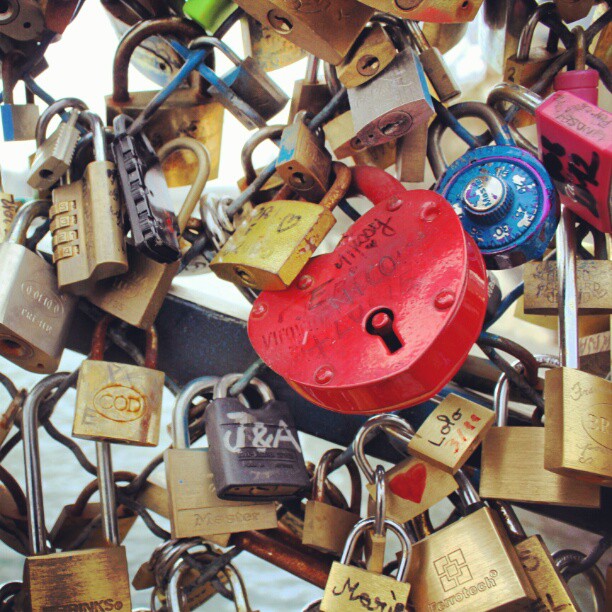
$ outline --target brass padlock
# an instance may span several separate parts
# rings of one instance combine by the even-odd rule
[[[24,583],[26,587],[25,611],[42,612],[81,606],[100,601],[108,602],[116,610],[124,609],[131,610],[131,603],[126,551],[115,539],[110,524],[105,532],[105,547],[55,553],[48,553],[42,494],[42,480],[38,441],[38,410],[48,394],[66,380],[68,374],[55,374],[42,380],[33,388],[24,404],[22,419],[27,493],[30,507],[36,510],[28,515],[30,535],[30,555],[26,558],[24,568]],[[108,493],[102,495],[103,509],[109,521],[113,522],[114,508],[112,502],[114,487],[106,466],[112,470],[110,458],[103,452],[98,454],[103,460],[98,466],[99,477],[105,486],[100,489]]]
[[[101,504],[88,501],[98,489],[98,481],[94,480],[87,485],[79,495],[74,504],[64,506],[49,534],[49,540],[55,548],[66,550],[103,547],[105,543],[104,536],[101,525],[92,530],[88,528],[95,518],[101,514]],[[139,515],[120,504],[117,508],[117,517],[119,540],[120,544],[125,538]],[[137,475],[129,472],[115,472],[115,482],[122,481],[131,482]],[[82,533],[85,529],[89,529],[87,537],[83,538]],[[77,547],[72,544],[78,539],[80,543]]]
[[[60,293],[54,268],[35,252],[25,247],[28,231],[33,221],[48,214],[50,201],[35,200],[21,206],[15,215],[13,222],[4,242],[0,243],[0,277],[6,285],[0,297],[0,355],[27,370],[38,373],[54,372],[57,368],[65,345],[76,305],[74,296]]]
[[[241,20],[243,46],[245,55],[253,57],[265,71],[271,71],[285,67],[294,63],[306,56],[306,52],[302,49],[274,31],[271,27],[264,25],[249,15],[245,15]]]
[[[324,197],[328,189],[332,164],[331,156],[324,146],[323,133],[315,134],[310,130],[306,122],[306,111],[301,111],[296,116],[293,123],[287,126],[283,131],[280,142],[280,149],[276,163],[276,171],[287,185],[309,201],[317,201]]]
[[[416,21],[443,23],[455,23],[473,21],[481,5],[484,0],[366,0],[365,4],[385,13],[389,13],[395,16]]]
[[[494,501],[491,505],[496,509],[506,529],[537,598],[532,608],[544,612],[554,612],[558,610],[565,610],[577,612],[579,608],[573,595],[566,582],[557,570],[555,563],[544,541],[540,535],[527,536],[511,505],[506,502]]]
[[[428,122],[415,127],[408,133],[396,140],[396,154],[395,165],[396,177],[402,182],[418,183],[425,181],[425,173],[427,162]]]
[[[82,364],[78,375],[76,405],[72,435],[78,438],[144,446],[156,446],[159,439],[162,398],[165,377],[163,372],[156,370],[157,354],[157,334],[153,325],[146,330],[146,350],[144,367],[103,361],[106,332],[113,317],[104,315],[94,329],[90,356]]]
[[[89,301],[106,312],[136,327],[145,329],[151,326],[155,320],[173,280],[180,266],[180,260],[170,264],[158,263],[132,247],[129,243],[127,249],[129,269],[126,274],[99,282],[86,296]],[[159,151],[160,161],[165,159],[177,149],[188,149],[195,155],[198,162],[198,173],[177,216],[179,231],[183,232],[208,180],[210,165],[210,159],[206,147],[195,139],[179,138],[167,143]]]
[[[459,471],[462,497],[470,502],[465,510],[467,515],[450,525],[438,530],[413,545],[413,560],[408,571],[408,579],[412,585],[411,602],[416,610],[442,609],[452,606],[453,610],[484,612],[491,609],[506,610],[520,610],[529,609],[530,603],[537,598],[518,556],[497,514],[490,508],[484,506],[468,479]]]
[[[274,0],[239,0],[238,5],[264,25],[271,27],[273,31],[289,40],[306,51],[333,65],[340,63],[374,12],[372,9],[354,0],[331,0],[327,3],[306,7],[299,3],[292,4]]]
[[[360,518],[361,494],[361,481],[358,469],[354,461],[350,461],[347,465],[351,480],[351,498],[348,510],[337,507],[325,501],[325,482],[332,463],[341,453],[341,449],[330,449],[324,453],[319,462],[315,471],[312,495],[312,499],[307,501],[306,505],[302,543],[322,551],[336,555],[341,555],[348,535]]]
[[[481,442],[493,425],[496,416],[491,410],[455,394],[448,394],[429,415],[414,435],[408,446],[408,450],[413,456],[422,458],[439,468],[452,474],[456,473],[463,465]]]
[[[328,143],[337,159],[352,158],[357,165],[368,165],[386,169],[396,161],[396,140],[366,148],[355,149],[352,145],[355,134],[352,113],[348,110],[334,118],[324,125],[323,129]],[[417,132],[419,128],[414,130]]]
[[[359,537],[374,526],[376,518],[367,518],[358,522],[349,534],[340,562],[334,562],[329,574],[320,608],[324,612],[362,612],[364,601],[376,602],[383,609],[403,610],[407,609],[411,586],[407,578],[411,567],[412,545],[403,525],[386,518],[383,525],[397,536],[401,545],[397,578],[373,573],[355,566],[349,565],[353,557]]]
[[[265,502],[246,503],[219,499],[216,495],[212,471],[210,467],[207,448],[191,449],[188,425],[189,409],[193,400],[197,397],[211,393],[219,379],[217,377],[205,376],[192,380],[177,396],[172,419],[172,447],[164,452],[164,459],[169,499],[171,527],[173,537],[208,537],[212,535],[235,533],[243,531],[276,528],[277,524],[276,511],[273,503]]]
[[[509,388],[507,376],[502,374],[497,384],[495,392],[495,403],[497,426],[489,431],[482,444],[480,495],[484,497],[520,502],[530,502],[582,507],[600,507],[600,489],[595,485],[577,481],[569,477],[553,473],[545,469],[545,441],[550,423],[550,415],[546,413],[546,427],[507,427]],[[553,368],[559,361],[549,357],[539,357],[540,366]]]
[[[182,136],[192,137],[206,145],[211,158],[210,179],[218,177],[224,110],[222,105],[203,94],[199,86],[201,80],[198,76],[189,86],[179,88],[155,113],[144,128],[144,132],[156,150],[173,139]],[[159,91],[128,92],[128,67],[133,52],[150,37],[158,35],[174,36],[181,40],[190,40],[202,34],[198,25],[176,17],[141,21],[125,33],[118,45],[113,64],[113,94],[106,97],[107,112],[106,123],[112,126],[114,118],[121,113],[135,119]],[[192,185],[198,169],[197,159],[190,150],[182,150],[165,160],[163,168],[169,187]]]
[[[59,289],[81,296],[91,290],[97,281],[125,273],[128,269],[128,263],[123,223],[122,205],[115,164],[107,159],[105,131],[101,119],[89,111],[83,111],[80,116],[89,123],[94,135],[93,139],[95,160],[87,165],[82,179],[56,188],[52,191],[53,203],[49,211],[53,250],[53,260],[57,267]]]
[[[373,22],[370,26],[366,27],[355,42],[348,55],[337,67],[337,76],[341,83],[348,88],[355,87],[368,81],[387,67],[395,57],[397,50],[391,38],[381,23]]]
[[[421,514],[456,490],[459,486],[453,476],[422,459],[409,458],[385,473],[387,505],[387,515],[396,520],[403,523]],[[354,443],[356,461],[369,483],[366,487],[371,496],[375,498],[376,492],[374,471],[366,458],[364,445],[375,431],[383,429],[389,434],[400,438],[406,448],[414,433],[407,423],[394,415],[379,415],[369,419],[357,433]]]
[[[292,124],[298,112],[305,111],[314,115],[318,114],[327,104],[331,99],[331,92],[326,82],[319,82],[318,77],[319,59],[313,55],[309,53],[307,62],[305,78],[296,80],[293,87],[293,93],[291,98],[288,122]]]
[[[580,337],[579,343],[580,366],[582,371],[590,373],[600,377],[605,378],[611,370],[612,357],[611,344],[611,332],[609,330]]]
[[[336,177],[330,189],[318,205],[310,202],[277,200],[257,207],[240,225],[211,262],[211,270],[221,278],[239,284],[264,290],[283,290],[293,282],[316,249],[335,224],[335,218],[331,211],[345,195],[351,180],[351,173],[343,163],[334,162],[333,167]]]

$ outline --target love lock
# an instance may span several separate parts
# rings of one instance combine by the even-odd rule
[[[451,205],[441,195],[425,190],[407,191],[397,180],[378,168],[353,167],[351,189],[367,197],[376,205],[351,226],[332,253],[313,258],[286,291],[263,291],[255,302],[249,319],[248,332],[254,348],[266,363],[307,399],[331,410],[348,413],[376,413],[411,406],[431,397],[448,382],[460,367],[481,330],[487,302],[487,279],[483,259],[474,242],[465,232]]]

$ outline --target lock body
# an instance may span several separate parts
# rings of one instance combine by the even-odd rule
[[[40,113],[37,105],[33,104],[5,104],[0,104],[0,117],[2,124],[3,139],[5,142],[12,141],[34,140],[36,124]]]
[[[93,287],[96,281],[125,273],[128,269],[128,264],[122,218],[122,210],[114,163],[101,161],[88,164],[84,179],[53,189],[53,205],[49,211],[53,248],[53,261],[57,265],[58,283],[61,290],[80,295],[84,294]]]
[[[612,450],[610,442],[610,429],[612,421],[612,383],[603,379],[584,372],[567,368],[560,368],[546,372],[546,428],[544,466],[549,470],[597,485],[612,486]]]
[[[204,416],[209,447],[209,458],[218,497],[231,500],[276,499],[291,496],[308,487],[310,482],[305,466],[301,448],[291,412],[286,404],[275,400],[267,402],[257,410],[249,410],[237,398],[217,398],[208,405]]]
[[[483,0],[469,0],[465,1],[455,0],[367,0],[366,4],[378,10],[406,19],[417,21],[440,23],[456,23],[473,21],[481,5]]]
[[[489,269],[500,269],[511,268],[542,256],[555,231],[558,221],[558,209],[555,188],[545,169],[534,156],[515,147],[499,145],[491,147],[482,147],[469,151],[453,163],[439,179],[435,188],[453,205],[467,233],[472,236],[482,253]]]
[[[116,442],[141,446],[156,446],[159,439],[162,397],[164,382],[164,372],[138,366],[86,359],[81,366],[77,386],[77,394],[75,416],[73,427],[73,436],[85,439]]]
[[[306,503],[302,542],[303,544],[327,553],[338,555],[342,553],[347,538],[353,528],[360,518],[358,514],[324,503],[309,499]]]
[[[4,290],[0,296],[0,354],[26,370],[39,373],[51,373],[56,371],[65,345],[76,303],[76,298],[59,292],[54,268],[35,253],[18,244],[5,242],[0,245],[0,276],[3,280]]]
[[[378,203],[349,228],[333,253],[312,258],[290,288],[282,292],[263,292],[256,301],[249,317],[248,332],[254,348],[266,363],[303,396],[324,407],[341,412],[376,413],[413,405],[435,394],[457,371],[480,331],[487,301],[487,280],[483,261],[473,241],[465,233],[451,206],[440,196],[430,191],[406,191],[396,180],[376,168],[357,167],[353,169],[353,183]]]
[[[417,610],[435,609],[450,606],[455,610],[468,610],[472,612],[482,612],[493,609],[517,609],[528,606],[535,596],[517,555],[499,519],[491,509],[483,508],[438,531],[413,545],[413,555],[408,574],[408,580],[412,584],[411,601]]]
[[[397,54],[391,63],[374,78],[362,85],[347,90],[356,134],[352,144],[357,149],[384,143],[402,136],[421,124],[426,123],[434,113],[433,106],[422,66],[416,54],[410,47]]]
[[[612,185],[612,140],[610,133],[612,114],[568,92],[556,92],[547,98],[536,110],[540,157],[553,180],[557,182],[562,203],[599,230],[608,233],[612,232],[611,202],[610,197]]]

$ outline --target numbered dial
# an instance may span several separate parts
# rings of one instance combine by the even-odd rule
[[[556,228],[558,217],[556,194],[551,180],[541,163],[532,155],[515,147],[507,146],[481,147],[468,152],[449,167],[437,184],[436,191],[445,197],[452,205],[462,222],[464,229],[473,237],[484,256],[489,269],[511,268],[542,256]]]

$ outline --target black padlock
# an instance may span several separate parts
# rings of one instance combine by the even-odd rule
[[[246,501],[283,499],[294,495],[310,485],[301,448],[291,412],[285,403],[275,400],[271,390],[261,381],[254,378],[251,383],[263,397],[263,405],[256,409],[245,406],[238,398],[228,396],[229,388],[243,375],[231,374],[220,379],[215,388],[213,398],[205,412],[205,422],[209,448],[209,458],[217,495],[222,499]]]

